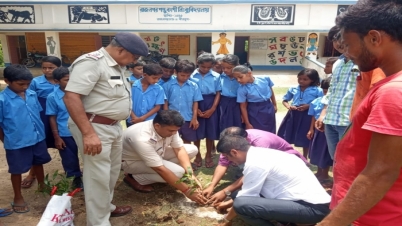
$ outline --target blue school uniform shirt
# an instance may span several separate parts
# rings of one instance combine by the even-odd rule
[[[222,96],[229,97],[237,97],[237,91],[240,86],[240,83],[238,83],[237,79],[233,77],[234,78],[231,78],[224,73],[222,73],[220,77],[221,93]]]
[[[187,121],[191,121],[193,116],[193,103],[203,100],[201,92],[197,84],[189,80],[188,80],[180,86],[176,78],[169,82],[164,84],[164,88],[166,96],[168,103],[169,109],[179,111],[186,122]]]
[[[242,85],[238,88],[237,97],[237,101],[238,103],[251,102],[263,102],[268,101],[271,97],[272,96],[271,87],[275,85],[274,84],[269,77],[265,76],[264,76],[255,77],[253,83],[249,83]]]
[[[217,73],[212,70],[210,70],[207,74],[203,76],[199,73],[198,69],[196,69],[193,73],[190,78],[191,81],[195,82],[198,86],[200,90],[202,95],[215,95],[216,93],[221,91],[220,78],[220,74]]]
[[[32,81],[30,85],[29,89],[36,92],[39,98],[47,98],[49,94],[53,92],[55,89],[59,87],[59,85],[50,83],[46,78],[45,75],[40,75],[42,76],[35,77]]]
[[[171,81],[177,77],[174,75],[173,75],[169,78],[170,79],[165,82],[162,78],[158,81],[158,83],[157,84],[163,87],[164,84]]]
[[[46,115],[55,115],[57,124],[58,132],[60,137],[71,137],[72,135],[69,130],[68,127],[67,123],[68,123],[69,114],[64,103],[63,98],[65,94],[59,87],[58,89],[54,89],[56,90],[50,94],[49,95],[46,101]]]
[[[143,92],[142,87],[141,78],[140,80],[135,81],[132,87],[132,100],[133,102],[132,109],[134,113],[138,118],[144,115],[154,108],[157,105],[163,105],[166,98],[162,87],[157,84],[151,85]],[[145,119],[146,121],[154,119],[156,115],[156,113]],[[128,119],[131,120],[131,117]]]
[[[6,89],[0,93],[0,126],[4,132],[4,148],[8,150],[18,149],[34,145],[45,139],[44,125],[41,120],[40,115],[42,108],[37,98],[37,94],[33,91],[28,89],[25,93],[25,100],[7,87]]]
[[[317,121],[320,116],[321,112],[323,109],[325,105],[322,103],[321,103],[323,96],[322,96],[313,100],[310,104],[308,112],[308,115],[314,116]]]
[[[303,104],[309,104],[315,99],[323,96],[323,92],[321,88],[316,86],[311,86],[307,87],[304,91],[301,91],[300,86],[296,86],[298,87],[291,87],[284,96],[282,100],[289,101],[293,100],[292,101],[291,105],[294,106],[299,106]]]

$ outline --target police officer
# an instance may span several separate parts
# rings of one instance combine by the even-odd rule
[[[112,204],[114,188],[120,172],[122,151],[122,128],[119,122],[128,118],[131,111],[131,91],[129,83],[125,79],[125,66],[138,60],[140,56],[147,56],[148,48],[145,42],[137,35],[130,33],[117,33],[110,44],[106,47],[79,57],[70,67],[70,79],[66,88],[64,100],[70,115],[68,124],[71,132],[82,154],[84,165],[83,177],[87,218],[87,226],[110,226],[109,217],[116,217],[126,215],[132,211],[131,206],[116,206]]]

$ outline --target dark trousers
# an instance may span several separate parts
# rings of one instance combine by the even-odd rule
[[[273,199],[269,199],[261,197],[237,197],[234,201],[234,208],[237,214],[248,224],[254,226],[275,226],[270,220],[274,220],[280,222],[304,224],[314,224],[319,222],[330,212],[329,208],[329,204],[313,204],[302,201],[293,201]]]
[[[67,177],[81,177],[82,175],[80,168],[78,154],[78,148],[75,141],[72,137],[61,137],[65,143],[67,145],[66,146],[63,150],[59,150],[59,153],[61,157],[62,163],[63,168],[67,175]]]

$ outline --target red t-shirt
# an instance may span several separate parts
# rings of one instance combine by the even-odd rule
[[[338,144],[336,150],[334,168],[334,186],[332,192],[332,198],[330,208],[332,209],[340,203],[345,196],[354,180],[367,164],[368,150],[371,138],[373,132],[390,135],[398,136],[402,136],[402,71],[379,81],[369,92],[357,110],[352,120],[352,125]],[[402,225],[402,169],[397,180],[381,201],[365,214],[355,221],[353,225],[360,226],[391,226]]]

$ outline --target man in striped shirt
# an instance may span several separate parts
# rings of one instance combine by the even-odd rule
[[[350,123],[349,116],[353,101],[356,85],[356,79],[360,72],[359,71],[357,66],[346,55],[342,55],[334,65],[331,83],[328,94],[322,99],[322,103],[326,105],[323,110],[320,117],[316,122],[317,129],[322,131],[325,130],[326,140],[327,138],[328,149],[332,159],[334,158],[336,147],[339,141],[343,135],[347,127]],[[334,48],[343,54],[343,47],[340,42],[339,27],[333,27],[330,31],[328,38],[333,41]]]

